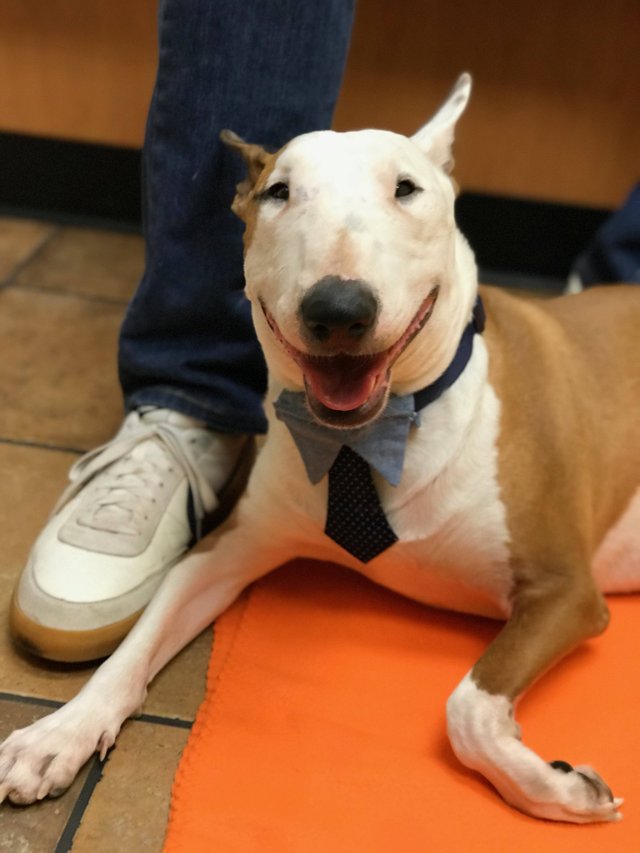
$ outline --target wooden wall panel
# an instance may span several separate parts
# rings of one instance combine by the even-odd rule
[[[156,0],[0,0],[0,130],[125,146],[140,146],[156,67]]]
[[[601,206],[617,205],[640,173],[640,0],[610,0],[598,4],[582,0],[359,0],[357,19],[345,82],[336,115],[336,128],[379,126],[411,133],[428,117],[462,69],[473,72],[476,87],[471,105],[460,125],[457,149],[457,175],[463,188]],[[155,0],[4,0],[0,6],[0,130],[136,146],[141,143],[146,110],[155,71]]]
[[[473,73],[475,87],[470,107],[461,120],[456,148],[457,176],[463,188],[596,205],[617,205],[640,173],[640,2],[636,0],[609,0],[602,4],[583,0],[464,0],[448,3],[437,0],[364,0],[354,37],[342,97],[335,120],[339,128],[368,125],[382,126],[408,133],[419,127],[446,93],[461,70]]]

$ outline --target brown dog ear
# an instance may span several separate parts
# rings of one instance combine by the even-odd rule
[[[265,149],[258,145],[246,142],[234,132],[228,129],[223,129],[220,133],[220,138],[223,143],[240,154],[247,165],[249,186],[245,188],[244,183],[238,186],[238,190],[241,194],[248,191],[256,182],[268,160],[269,154]]]
[[[241,155],[247,167],[247,177],[236,186],[236,195],[232,203],[231,208],[234,213],[246,222],[248,218],[248,210],[247,205],[250,193],[267,163],[270,156],[268,152],[259,145],[248,143],[232,131],[224,128],[220,133],[220,138],[223,143]]]

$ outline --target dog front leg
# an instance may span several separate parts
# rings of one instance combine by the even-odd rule
[[[520,728],[514,718],[514,703],[533,681],[579,642],[604,630],[609,619],[606,604],[589,580],[558,580],[556,575],[542,590],[529,583],[516,590],[511,618],[498,636],[453,693],[447,704],[448,733],[454,752],[465,765],[482,773],[497,789],[507,802],[524,812],[542,818],[580,823],[617,820],[621,818],[618,808],[622,801],[613,797],[608,787],[594,770],[587,766],[573,767],[565,761],[547,762],[521,743]]]
[[[141,708],[150,681],[175,654],[231,604],[247,585],[289,557],[282,549],[274,551],[272,538],[266,530],[263,538],[255,528],[250,532],[227,525],[227,532],[220,536],[218,531],[205,539],[170,572],[138,622],[113,655],[102,664],[82,690],[66,705],[31,725],[12,733],[0,747],[0,802],[7,798],[17,804],[27,804],[51,795],[59,795],[69,786],[84,763],[97,751],[102,759],[114,743],[123,722]]]

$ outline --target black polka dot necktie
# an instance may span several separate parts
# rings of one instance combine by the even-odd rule
[[[369,465],[362,457],[344,444],[329,471],[329,491],[325,533],[347,551],[365,564],[396,542],[398,538],[389,523],[381,506]]]

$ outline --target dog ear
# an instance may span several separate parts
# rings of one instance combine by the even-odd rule
[[[455,126],[457,121],[467,106],[471,91],[471,76],[467,73],[463,73],[458,79],[447,99],[430,121],[410,138],[439,166],[448,174],[452,171],[453,166],[452,147]]]
[[[241,186],[245,192],[255,184],[270,156],[266,150],[257,144],[248,143],[231,130],[223,129],[220,133],[220,138],[223,143],[240,154],[244,160],[247,167],[249,187],[244,187],[245,182],[238,186],[238,191],[242,193]]]

